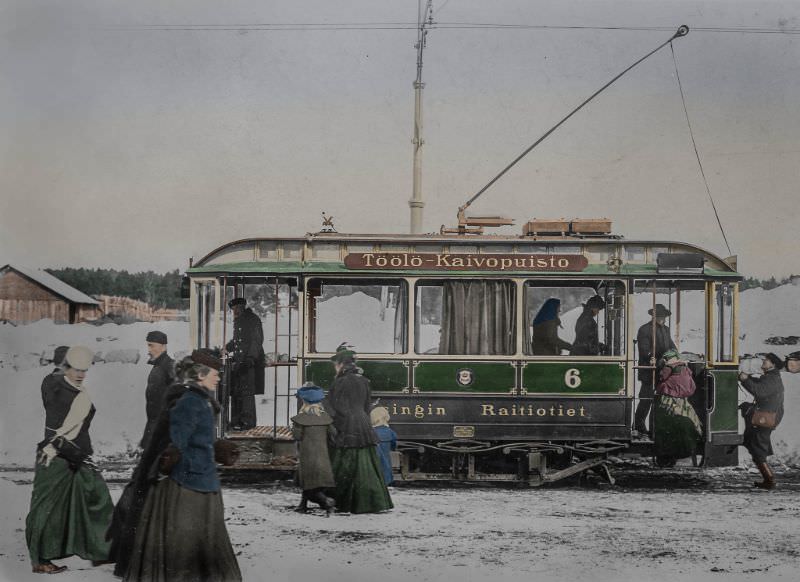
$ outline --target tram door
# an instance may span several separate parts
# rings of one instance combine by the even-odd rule
[[[273,436],[290,425],[289,419],[296,413],[297,361],[300,332],[300,326],[297,279],[293,278],[259,276],[255,277],[225,277],[221,280],[222,296],[221,305],[225,306],[224,312],[222,345],[229,345],[237,330],[234,314],[227,304],[235,297],[245,298],[247,308],[259,319],[263,336],[262,346],[263,354],[256,362],[256,371],[254,381],[256,412],[256,432],[258,436]],[[229,384],[225,387],[229,392],[226,402],[226,418],[230,420],[230,396],[237,388]]]
[[[653,436],[659,415],[654,412],[658,403],[655,392],[659,377],[658,363],[664,352],[674,348],[681,354],[680,358],[688,362],[696,385],[696,391],[688,400],[700,425],[701,438],[705,439],[707,433],[711,403],[709,392],[707,346],[707,305],[706,282],[698,280],[641,280],[635,282],[633,287],[632,308],[635,378],[637,385],[635,390],[633,427],[641,433]]]

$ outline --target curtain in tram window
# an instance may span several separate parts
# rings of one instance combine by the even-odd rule
[[[515,328],[515,299],[513,282],[505,281],[480,280],[476,281],[448,281],[443,284],[442,322],[439,354],[464,354],[485,355],[510,354],[514,352]]]
[[[404,353],[406,344],[406,313],[407,301],[405,291],[405,286],[399,287],[395,296],[396,301],[394,323],[394,353]]]

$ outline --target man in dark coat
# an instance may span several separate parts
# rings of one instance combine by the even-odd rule
[[[595,356],[601,354],[601,345],[599,339],[599,333],[596,318],[600,311],[605,308],[605,302],[599,295],[595,295],[588,300],[584,305],[583,310],[575,325],[575,338],[569,355],[585,356],[588,355]]]
[[[156,422],[164,407],[167,390],[174,380],[174,360],[167,355],[167,335],[160,331],[150,331],[146,337],[147,349],[149,357],[148,364],[153,366],[148,376],[146,391],[146,409],[147,421],[140,444],[141,449],[147,448]]]
[[[671,337],[669,326],[665,326],[665,320],[672,314],[663,304],[656,304],[655,311],[651,308],[648,313],[653,319],[640,327],[637,334],[638,366],[654,366],[667,350],[677,349]],[[639,401],[635,413],[635,429],[642,434],[648,433],[646,422],[650,414],[654,396],[655,374],[655,369],[638,369],[638,378],[641,384],[639,394]],[[652,343],[655,335],[655,345]]]
[[[70,346],[60,346],[55,349],[53,359],[52,361],[55,366],[52,372],[43,379],[41,386],[41,391],[43,402],[45,402],[47,395],[55,384],[64,376],[64,370],[63,366],[65,356]]]
[[[265,357],[263,347],[264,336],[261,320],[251,309],[246,307],[246,300],[240,297],[230,301],[229,305],[234,315],[233,339],[226,344],[227,353],[231,354],[231,425],[234,430],[247,430],[256,427],[255,393],[259,375],[263,377]]]
[[[745,422],[744,439],[743,444],[747,449],[763,478],[763,482],[755,482],[754,486],[765,489],[773,489],[775,485],[774,474],[767,462],[767,457],[773,454],[771,437],[774,427],[753,426],[752,417],[756,410],[776,413],[776,428],[784,416],[784,388],[780,374],[780,370],[784,365],[782,360],[774,353],[767,353],[763,361],[762,366],[763,375],[757,378],[744,373],[739,375],[739,379],[743,387],[754,396],[754,402],[742,404]]]

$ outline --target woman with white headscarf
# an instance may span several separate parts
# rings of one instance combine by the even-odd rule
[[[83,383],[94,356],[90,349],[82,346],[72,346],[65,355],[63,376],[43,387],[43,399],[46,415],[44,440],[39,443],[30,510],[26,520],[26,539],[34,573],[54,574],[66,570],[66,566],[55,565],[50,561],[76,555],[96,563],[105,562],[109,555],[109,544],[103,537],[111,519],[113,504],[106,484],[91,458],[92,448],[89,430],[95,409]]]

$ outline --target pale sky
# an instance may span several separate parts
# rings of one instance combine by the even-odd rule
[[[389,25],[387,30],[265,30],[259,24],[415,23],[418,0],[308,1],[71,1],[1,0],[0,21],[0,261],[39,267],[78,266],[165,270],[182,268],[222,243],[251,236],[296,236],[319,229],[321,210],[334,215],[339,232],[408,232],[411,189],[413,98],[416,30]],[[796,240],[800,160],[800,2],[672,1],[612,1],[434,0],[436,22],[596,27],[661,28],[665,30],[457,28],[431,30],[425,55],[423,186],[425,232],[455,223],[456,208],[569,111],[623,69],[666,40],[681,23],[696,29],[757,29],[761,34],[696,30],[673,44],[698,148],[729,241],[744,274],[756,276],[800,274]],[[529,218],[609,217],[616,232],[630,238],[682,240],[727,256],[692,148],[668,46],[623,77],[543,143],[475,203],[474,214],[499,213],[516,218],[515,234]],[[179,25],[169,30],[150,25]]]

